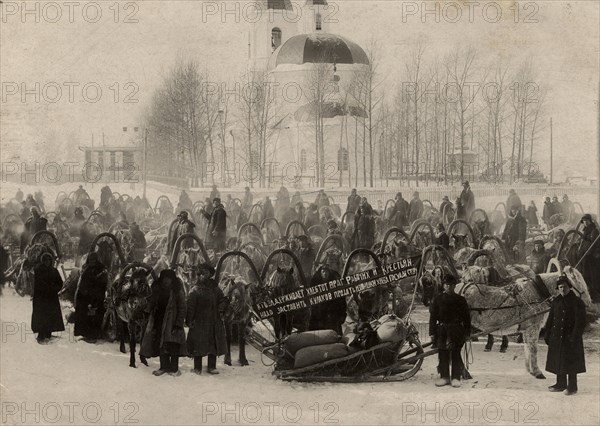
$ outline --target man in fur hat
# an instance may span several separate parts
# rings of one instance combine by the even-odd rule
[[[554,298],[545,327],[545,334],[544,339],[548,346],[546,370],[557,375],[557,382],[548,388],[552,392],[562,392],[566,395],[574,395],[578,392],[577,379],[577,374],[586,372],[583,342],[582,338],[586,320],[586,311],[584,302],[571,291],[572,285],[564,275],[557,280],[557,288],[559,295]]]

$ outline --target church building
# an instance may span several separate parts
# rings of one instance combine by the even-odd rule
[[[363,141],[363,121],[368,120],[366,109],[359,93],[357,79],[364,79],[365,72],[369,70],[369,57],[360,46],[349,39],[332,32],[336,9],[325,0],[304,0],[300,3],[289,0],[262,0],[260,18],[250,24],[249,41],[249,73],[266,80],[273,96],[268,106],[266,137],[251,140],[252,163],[276,165],[264,171],[272,187],[280,184],[297,187],[350,186],[355,180],[355,174],[362,176],[364,164],[369,169],[369,154],[376,154]]]

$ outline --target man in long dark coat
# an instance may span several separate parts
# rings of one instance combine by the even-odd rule
[[[346,303],[345,298],[339,298],[312,306],[311,311],[309,330],[333,330],[342,336],[342,325],[345,321],[346,317]],[[335,271],[331,269],[328,265],[322,265],[313,276],[310,285],[314,286],[328,282],[336,279],[340,279],[340,275]]]
[[[227,353],[227,345],[223,317],[227,309],[229,302],[213,278],[214,270],[210,265],[204,264],[199,267],[198,273],[199,277],[197,282],[188,295],[186,322],[189,328],[187,339],[187,346],[188,354],[194,358],[194,370],[195,374],[201,374],[203,357],[208,355],[208,374],[220,374],[216,367],[216,357]]]
[[[300,246],[298,249],[298,259],[305,277],[310,277],[312,273],[312,269],[314,264],[316,255],[314,247],[312,242],[308,236],[304,235],[297,236]]]
[[[436,381],[436,386],[444,386],[450,384],[454,387],[460,387],[463,364],[460,353],[462,347],[471,330],[471,322],[468,304],[465,298],[455,293],[455,287],[458,279],[449,274],[444,277],[444,292],[436,296],[433,301],[430,310],[429,334],[434,345],[438,347],[439,367],[441,378]],[[450,362],[452,366],[452,372],[450,375]]]
[[[578,392],[577,381],[577,374],[586,372],[583,339],[586,318],[585,303],[571,291],[571,285],[566,277],[561,276],[557,282],[558,296],[553,300],[551,308],[545,327],[545,340],[548,345],[548,350],[546,366],[546,370],[557,375],[557,382],[548,389],[553,392],[559,392],[564,391],[565,395],[572,395]]]
[[[465,181],[463,184],[463,189],[460,196],[461,202],[465,209],[467,217],[469,217],[471,213],[475,210],[475,201],[474,194],[471,189],[469,181]]]
[[[83,336],[84,340],[89,343],[95,343],[100,336],[101,330],[101,326],[105,311],[104,304],[108,281],[108,274],[105,266],[99,261],[96,252],[93,252],[88,255],[86,262],[83,266],[75,297],[75,319],[74,336]]]
[[[130,229],[134,251],[134,256],[135,260],[139,261],[143,260],[145,256],[145,252],[147,245],[144,233],[136,222],[131,222]]]
[[[177,277],[173,270],[166,269],[162,271],[158,280],[152,286],[152,293],[149,304],[150,315],[139,354],[147,358],[160,356],[160,367],[152,373],[157,376],[167,373],[174,376],[181,376],[178,366],[179,357],[187,355],[186,340],[184,328],[184,322],[187,310],[184,290],[182,282]]]
[[[373,217],[368,210],[366,206],[363,205],[355,216],[354,221],[354,227],[355,227],[352,239],[352,248],[364,248],[371,249],[374,243],[375,233],[375,222]]]
[[[600,233],[592,219],[591,215],[585,214],[580,221],[584,224],[583,232],[583,238],[578,251],[578,257],[582,259],[579,268],[590,291],[590,295],[594,303],[600,302],[600,240],[597,239]]]
[[[551,202],[550,197],[546,197],[544,202],[542,218],[545,224],[548,225],[550,221],[550,218],[555,214],[554,207]]]
[[[505,228],[503,235],[503,239],[505,242],[506,248],[510,253],[518,241],[525,242],[526,238],[527,230],[527,223],[526,219],[522,215],[520,209],[513,209],[511,212],[511,216],[507,222]]]
[[[25,230],[22,234],[21,241],[21,253],[23,253],[25,249],[30,242],[32,237],[38,232],[47,229],[47,224],[48,222],[46,218],[41,217],[38,208],[34,206],[30,208],[31,216],[27,220],[24,225]]]
[[[225,250],[226,240],[226,236],[227,218],[225,210],[220,198],[216,198],[212,200],[214,209],[210,215],[202,209],[202,213],[209,222],[208,229],[208,234],[211,238],[214,244],[214,248],[217,252],[221,252]]]
[[[409,208],[409,223],[412,223],[418,219],[423,215],[423,210],[424,210],[422,201],[419,197],[419,193],[414,191],[413,198],[410,203]]]
[[[410,208],[409,204],[403,197],[401,192],[397,192],[395,199],[395,206],[393,220],[395,226],[401,228],[408,225],[408,215]]]
[[[248,213],[249,213],[253,205],[253,195],[251,192],[249,187],[245,187],[245,191],[244,196],[242,203],[242,209]]]
[[[52,265],[52,256],[48,253],[41,254],[41,262],[34,270],[34,288],[32,302],[33,306],[32,315],[31,328],[34,333],[38,333],[37,341],[42,344],[47,342],[52,336],[52,331],[65,331],[58,294],[62,287],[63,283],[61,276],[56,269]]]
[[[189,220],[187,211],[182,211],[177,215],[178,222],[173,232],[173,235],[171,239],[171,247],[169,247],[169,252],[172,253],[177,239],[181,236],[188,233],[194,233],[195,224]],[[183,249],[193,247],[195,243],[188,240],[182,244],[181,248]]]
[[[507,211],[511,211],[515,209],[521,209],[522,203],[520,198],[516,193],[515,189],[510,189],[509,191],[509,195],[506,202],[506,207]]]
[[[358,209],[360,204],[361,198],[357,193],[357,189],[353,188],[349,197],[348,196],[348,201],[346,211],[355,214]]]

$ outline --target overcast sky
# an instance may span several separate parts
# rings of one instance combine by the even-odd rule
[[[25,154],[39,155],[41,146],[47,152],[66,153],[65,149],[90,143],[91,134],[113,133],[122,126],[132,126],[138,123],[156,88],[179,56],[195,58],[219,80],[236,79],[246,66],[249,24],[241,17],[203,14],[203,1],[122,1],[117,15],[113,1],[97,1],[103,16],[95,23],[96,8],[83,1],[72,9],[60,2],[62,16],[58,17],[56,8],[39,3],[39,24],[34,13],[23,16],[20,3],[4,2],[0,24],[0,41],[2,93],[2,138],[23,139]],[[480,51],[482,64],[499,55],[516,65],[528,57],[539,71],[542,83],[549,87],[547,117],[554,117],[555,172],[559,178],[565,175],[596,175],[597,113],[599,61],[599,2],[592,1],[497,2],[484,10],[485,1],[471,4],[472,20],[465,2],[440,2],[439,24],[434,14],[420,16],[424,2],[342,0],[336,3],[329,18],[339,22],[332,25],[332,30],[366,47],[372,37],[381,45],[381,74],[390,86],[399,79],[409,50],[420,39],[428,39],[427,59],[441,58],[458,43],[472,45]],[[55,85],[62,86],[61,98],[54,104],[28,94],[25,105],[21,101],[21,83],[34,90],[37,82],[48,99],[55,97]],[[548,169],[549,134],[544,134],[538,143],[547,144],[540,159],[543,169]],[[494,23],[496,4],[502,6],[502,20]],[[92,103],[97,86],[103,89],[99,101]],[[462,17],[456,18],[456,4],[462,4]],[[69,83],[73,91],[73,103],[69,99]],[[87,99],[81,90],[87,83]],[[7,126],[6,113],[13,116]],[[224,2],[215,2],[218,11]],[[515,10],[520,11],[515,24]],[[19,93],[10,95],[16,86]]]

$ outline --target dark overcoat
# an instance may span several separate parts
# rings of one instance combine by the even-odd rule
[[[32,302],[33,306],[32,315],[31,328],[34,333],[42,332],[65,331],[58,294],[62,287],[63,282],[57,270],[54,267],[41,264],[34,269],[34,290]]]
[[[559,295],[553,301],[545,327],[545,340],[548,345],[548,352],[545,370],[557,374],[582,373],[586,371],[583,341],[583,334],[586,320],[585,303],[571,291],[565,296]]]
[[[181,282],[174,283],[174,289],[169,292],[168,301],[161,324],[156,323],[162,319],[157,318],[158,308],[158,298],[161,297],[160,291],[153,290],[150,306],[150,315],[141,345],[140,354],[146,358],[155,357],[160,355],[160,349],[167,343],[175,343],[175,345],[170,345],[169,352],[170,355],[184,356],[187,355],[186,340],[185,332],[183,328],[186,314],[186,305],[185,294]]]
[[[186,322],[189,328],[187,339],[187,348],[189,356],[224,355],[227,351],[227,347],[224,323],[223,318],[229,304],[229,300],[224,295],[222,291],[214,280],[210,279],[205,283],[199,283],[193,287],[188,295],[187,302],[187,309]]]
[[[74,336],[98,337],[105,311],[104,303],[108,280],[108,274],[104,265],[97,263],[94,267],[84,266],[79,281],[75,296],[75,317]]]

